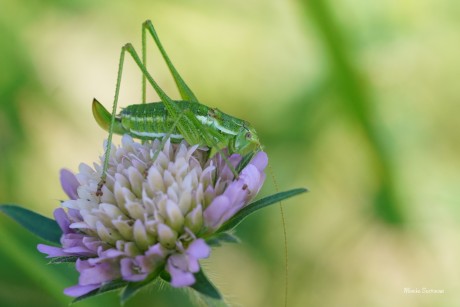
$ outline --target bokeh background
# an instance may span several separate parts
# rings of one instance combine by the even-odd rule
[[[460,306],[460,195],[459,191],[460,107],[460,60],[460,2],[455,0],[389,1],[258,0],[78,1],[63,0],[31,1],[0,0],[0,203],[19,204],[48,216],[65,196],[59,186],[58,173],[62,166],[77,171],[80,162],[91,164],[103,153],[102,142],[107,136],[92,119],[90,107],[94,96],[109,107],[112,103],[120,47],[128,41],[139,47],[141,22],[151,18],[173,62],[202,102],[249,121],[257,128],[266,147],[280,190],[308,186],[309,193],[284,202],[289,251],[289,306]],[[232,306],[282,306],[284,301],[284,247],[279,209],[275,206],[248,218],[237,232],[244,243],[217,248],[204,264],[207,272]],[[0,219],[0,306],[65,306],[72,300],[62,294],[62,289],[76,283],[77,277],[72,266],[50,266],[34,246],[40,241],[1,214]],[[147,289],[130,301],[125,306],[188,306],[194,304],[184,292]],[[140,102],[140,72],[128,59],[121,94],[121,106]],[[173,98],[180,97],[157,51],[151,48],[150,68],[159,82]],[[118,306],[117,293],[112,293],[81,302],[76,306]],[[404,288],[444,290],[444,294],[404,294]],[[273,194],[276,189],[268,179],[262,195]]]

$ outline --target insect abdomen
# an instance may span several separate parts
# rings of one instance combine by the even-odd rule
[[[159,102],[157,103],[137,104],[129,106],[122,110],[118,118],[124,130],[129,134],[134,137],[142,139],[151,139],[160,138],[169,133],[171,138],[176,141],[181,141],[183,137],[177,127],[173,127],[176,120],[168,112],[163,103]],[[175,101],[176,105],[182,110],[189,110],[203,124],[218,131],[222,136],[235,135],[239,129],[240,125],[234,122],[228,118],[234,119],[234,118],[199,103],[192,103],[185,101]],[[216,117],[216,112],[220,113]]]

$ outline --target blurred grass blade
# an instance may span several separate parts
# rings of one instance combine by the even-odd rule
[[[396,175],[394,170],[393,159],[388,146],[384,141],[385,136],[376,124],[378,119],[372,106],[374,102],[370,94],[371,90],[360,73],[355,62],[358,55],[352,53],[346,31],[338,22],[333,13],[331,6],[332,1],[316,0],[302,0],[307,16],[306,20],[313,22],[320,31],[325,53],[327,57],[327,61],[331,63],[331,77],[338,86],[341,97],[340,101],[346,109],[346,113],[362,130],[370,147],[372,158],[375,162],[373,172],[377,177],[380,186],[374,201],[374,211],[377,216],[388,224],[403,225],[406,220],[400,206],[400,200],[397,194],[395,181]]]
[[[297,195],[303,193],[307,192],[307,189],[303,188],[298,188],[287,191],[277,193],[256,201],[248,205],[241,210],[237,213],[230,219],[221,226],[217,231],[217,233],[227,231],[232,229],[236,227],[243,220],[249,215],[265,207],[279,202],[283,200]]]
[[[62,232],[56,221],[24,208],[14,205],[8,205],[0,205],[0,210],[13,219],[25,228],[34,234],[43,239],[51,243],[60,244],[60,239]]]

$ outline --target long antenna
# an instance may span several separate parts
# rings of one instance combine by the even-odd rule
[[[287,232],[284,211],[282,204],[280,200],[279,205],[281,216],[283,232],[284,240],[284,244],[285,272],[285,291],[284,306],[287,307],[288,305],[288,282],[289,272],[288,253]],[[275,178],[273,170],[270,163],[268,163],[269,172],[275,187],[276,192],[278,193],[279,191],[279,187]]]

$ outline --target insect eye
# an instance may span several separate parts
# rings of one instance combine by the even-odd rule
[[[252,136],[253,135],[249,132],[248,131],[245,135],[246,140],[247,139],[250,139]]]

